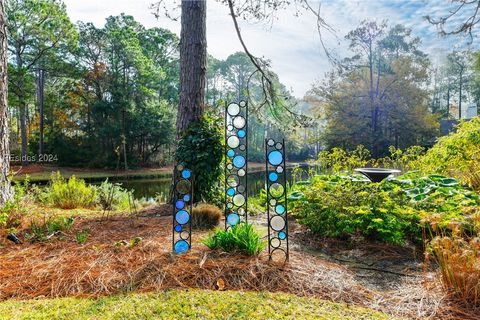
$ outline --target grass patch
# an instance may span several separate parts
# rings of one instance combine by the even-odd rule
[[[237,252],[235,251],[243,252],[249,255],[257,255],[266,247],[266,242],[261,240],[259,233],[255,229],[253,225],[245,223],[242,223],[232,227],[228,230],[217,230],[214,234],[210,235],[201,242],[214,251],[218,249],[228,252]]]
[[[46,299],[22,301],[12,300],[0,303],[0,317],[7,319],[28,319],[32,320],[49,319],[73,319],[80,320],[93,319],[97,320],[108,319],[330,319],[392,319],[392,317],[372,310],[312,298],[298,297],[291,294],[243,292],[234,291],[182,290],[169,290],[161,293],[134,294],[104,297],[99,299],[73,298]]]

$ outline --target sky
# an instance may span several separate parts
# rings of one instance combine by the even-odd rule
[[[300,10],[300,15],[296,16],[297,10],[293,6],[279,12],[272,23],[253,23],[240,20],[240,28],[250,52],[256,56],[263,57],[271,61],[272,69],[280,76],[280,81],[286,85],[296,97],[302,98],[317,80],[321,80],[328,71],[332,68],[320,43],[316,25],[316,18],[310,13]],[[321,15],[335,31],[333,34],[323,32],[326,46],[342,58],[351,55],[347,50],[347,43],[343,37],[365,19],[381,20],[388,19],[389,24],[401,23],[412,29],[413,34],[422,38],[421,49],[430,54],[434,63],[440,63],[445,55],[456,48],[461,49],[469,47],[474,50],[480,50],[480,36],[477,32],[472,42],[459,36],[443,38],[438,35],[436,28],[428,23],[423,17],[428,14],[435,16],[444,15],[451,6],[450,1],[446,0],[325,0],[321,2]],[[64,0],[69,16],[73,22],[81,21],[94,23],[98,27],[104,26],[106,17],[123,13],[130,15],[147,27],[162,27],[180,34],[180,23],[162,16],[157,20],[149,7],[156,0]],[[213,0],[207,0],[207,49],[210,54],[219,59],[224,59],[231,54],[242,50],[229,15],[228,7]],[[176,6],[174,0],[165,0],[167,7],[173,10]],[[311,5],[317,8],[320,3],[316,0],[310,0]]]

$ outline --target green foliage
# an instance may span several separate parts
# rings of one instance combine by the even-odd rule
[[[41,201],[52,206],[64,209],[83,208],[89,208],[95,205],[96,197],[96,187],[86,185],[85,181],[77,178],[73,176],[67,180],[63,178],[59,172],[52,174],[51,181],[44,191],[40,193],[39,197]]]
[[[222,124],[221,118],[205,115],[201,122],[192,123],[185,131],[179,141],[176,156],[177,163],[182,164],[193,171],[195,175],[194,180],[194,202],[204,202],[213,203],[219,206],[222,204],[221,194],[222,194],[221,182],[222,170],[221,165],[224,151],[222,141],[223,141]]]
[[[248,214],[250,215],[254,215],[261,214],[266,212],[267,198],[266,189],[262,188],[257,196],[249,196],[247,206],[248,204]]]
[[[417,241],[421,239],[420,224],[421,220],[431,215],[439,214],[442,225],[446,225],[453,219],[463,216],[465,208],[480,205],[480,196],[462,187],[453,179],[436,175],[422,177],[415,173],[411,173],[395,179],[387,179],[380,183],[372,183],[358,175],[323,175],[315,176],[310,183],[298,183],[293,186],[289,199],[295,215],[300,223],[306,225],[314,232],[323,236],[334,237],[348,237],[360,235],[368,239],[383,241],[388,243],[403,244],[407,240]]]
[[[215,227],[219,224],[220,220],[223,215],[223,211],[215,205],[207,204],[199,204],[192,209],[191,216],[191,220],[192,228],[205,229],[211,229]]]
[[[350,43],[351,56],[343,60],[340,67],[330,73],[323,82],[313,88],[311,94],[318,100],[326,125],[321,137],[322,142],[329,148],[340,146],[345,149],[352,149],[361,143],[376,157],[382,156],[388,153],[388,146],[392,145],[404,149],[414,145],[427,145],[435,135],[438,128],[437,118],[428,108],[429,61],[427,55],[419,49],[420,39],[413,36],[410,30],[401,25],[396,25],[388,28],[386,24],[366,19],[355,29],[349,32],[345,39]]]
[[[11,228],[15,228],[19,226],[21,222],[21,218],[27,213],[26,209],[23,203],[24,197],[26,196],[29,185],[29,180],[28,175],[24,181],[13,186],[14,190],[14,194],[13,199],[5,203],[3,207],[0,207],[0,228],[3,227],[10,229]]]
[[[329,150],[323,151],[319,153],[318,160],[318,164],[324,169],[331,169],[335,172],[344,171],[352,171],[354,168],[365,167],[368,163],[371,158],[371,153],[362,145],[358,145],[355,149],[351,151],[347,151],[343,149],[336,147]]]
[[[452,176],[458,178],[461,182],[466,184],[475,189],[480,190],[480,115],[468,121],[463,122],[457,127],[457,132],[441,138],[429,151],[414,164],[423,172],[426,173],[437,173]]]
[[[319,165],[322,170],[331,170],[334,172],[346,171],[351,173],[354,169],[368,166],[373,167],[384,167],[400,169],[406,171],[414,169],[416,165],[415,161],[425,154],[425,148],[418,146],[413,146],[409,147],[403,151],[401,149],[391,146],[388,148],[389,154],[384,157],[378,158],[372,158],[371,152],[362,145],[358,145],[351,151],[336,147],[330,150],[326,150],[319,153],[318,159],[315,164]]]
[[[79,244],[83,244],[87,241],[89,236],[89,232],[85,230],[84,230],[77,232],[75,236],[76,242]]]
[[[132,192],[124,189],[118,184],[110,183],[107,178],[101,185],[96,188],[96,197],[97,195],[96,203],[100,205],[103,210],[125,210],[129,208],[132,200]]]
[[[246,223],[242,223],[233,227],[226,231],[224,230],[218,230],[213,234],[202,240],[202,243],[213,250],[220,249],[226,252],[234,252],[239,251],[251,255],[257,255],[265,248],[266,244],[265,242],[261,240],[260,236],[252,225]]]
[[[48,217],[42,221],[34,220],[30,223],[29,230],[30,232],[26,233],[26,237],[32,241],[44,242],[50,240],[52,236],[57,235],[66,231],[70,230],[73,225],[74,221],[74,217]]]

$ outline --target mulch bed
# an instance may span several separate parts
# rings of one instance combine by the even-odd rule
[[[279,291],[343,302],[374,308],[394,315],[418,318],[429,316],[445,318],[452,315],[452,309],[446,307],[437,285],[425,281],[421,284],[417,282],[405,285],[403,292],[380,292],[367,288],[357,281],[353,272],[340,265],[301,251],[292,250],[289,262],[269,260],[266,253],[253,257],[211,251],[197,242],[207,231],[194,232],[194,250],[182,255],[171,255],[171,216],[166,216],[168,208],[164,207],[147,215],[143,212],[136,216],[120,216],[107,219],[76,220],[73,229],[59,239],[54,239],[45,243],[24,243],[20,245],[3,242],[0,248],[0,300],[72,296],[97,296],[134,291],[146,292],[171,288],[193,288],[227,290]],[[75,233],[87,229],[90,235],[87,242],[81,246],[75,240]],[[136,236],[142,239],[135,247],[127,244]]]

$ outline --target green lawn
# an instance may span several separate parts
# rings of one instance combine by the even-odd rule
[[[324,319],[332,320],[337,319],[345,320],[350,319],[393,319],[389,316],[375,311],[311,298],[299,297],[289,294],[227,291],[223,292],[202,290],[170,290],[160,293],[119,295],[96,299],[76,298],[43,299],[23,301],[11,300],[0,303],[0,319],[16,320],[21,319],[37,320],[41,319],[50,320],[55,319],[76,320],[93,319],[97,320],[108,319],[235,319]]]

